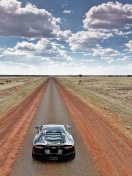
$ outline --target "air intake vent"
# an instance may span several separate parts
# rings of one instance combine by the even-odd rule
[[[45,138],[45,140],[52,141],[61,141],[62,139],[62,133],[60,132],[47,132]]]

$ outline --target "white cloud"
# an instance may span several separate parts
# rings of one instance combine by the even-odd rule
[[[38,9],[36,6],[29,3],[24,7],[22,7],[22,3],[16,0],[1,0],[0,3],[0,35],[3,36],[17,36],[30,38],[37,37],[43,37],[50,38],[55,36],[60,30],[59,26],[56,24],[61,22],[60,18],[55,18],[48,12],[44,9]]]
[[[94,67],[82,66],[78,65],[73,62],[69,64],[64,63],[60,64],[56,62],[52,62],[47,64],[35,65],[31,65],[33,64],[27,65],[26,63],[22,63],[4,62],[0,62],[0,74],[5,74],[14,75],[18,74],[37,75],[73,75],[77,74],[89,75],[87,74],[94,75],[112,75],[110,74],[117,75],[130,75],[131,73],[132,68],[132,64],[125,65],[121,66],[117,65],[111,66],[98,66]]]
[[[20,50],[27,51],[25,50],[29,51],[33,51],[36,50],[36,47],[34,43],[29,43],[24,41],[23,40],[20,44],[19,41],[15,47],[14,46],[15,50]]]
[[[116,73],[120,74],[123,69],[120,65],[124,65],[124,70],[123,74],[130,74],[131,72],[132,65],[127,66],[131,61],[130,55],[132,51],[132,39],[127,43],[128,39],[123,38],[122,41],[120,36],[127,37],[132,33],[130,28],[132,24],[132,5],[128,4],[124,5],[118,2],[108,2],[92,8],[87,12],[84,21],[83,19],[84,28],[88,30],[73,33],[69,30],[61,31],[59,24],[60,24],[62,28],[67,27],[61,23],[61,19],[53,17],[52,14],[44,9],[40,9],[28,2],[26,6],[22,6],[22,2],[15,0],[0,0],[0,36],[18,36],[13,39],[8,41],[20,41],[15,46],[11,48],[11,42],[9,48],[2,46],[0,49],[0,74],[20,74],[24,72],[26,74],[78,74],[112,74]],[[120,46],[128,50],[117,51],[114,47],[116,43],[116,38],[119,45],[120,40]],[[68,10],[64,10],[63,13],[70,14],[74,12]],[[120,64],[119,66],[111,67],[109,65]],[[101,67],[97,67],[99,62],[103,63]],[[22,38],[28,38],[28,43],[26,39],[22,42]],[[72,51],[69,52],[68,44]],[[106,46],[104,40],[108,41]],[[110,41],[115,42],[114,46]],[[107,48],[108,44],[112,46]],[[108,39],[112,36],[112,40]],[[120,47],[118,44],[116,48]],[[122,30],[126,28],[128,30]],[[125,40],[126,44],[123,43]]]
[[[109,37],[113,37],[113,34],[111,33],[96,32],[86,31],[80,31],[82,32],[78,32],[75,34],[71,34],[73,35],[69,38],[68,42],[69,40],[69,44],[71,48],[71,50],[75,51],[76,50],[88,50],[94,48],[95,48],[98,43],[98,40],[102,39],[105,40],[109,38]]]
[[[132,31],[126,32],[120,31],[116,30],[118,31],[115,31],[116,35],[127,37],[127,35],[132,34]]]
[[[109,57],[101,57],[102,60],[111,60],[113,58]]]
[[[108,59],[108,57],[117,56],[121,54],[116,50],[110,48],[106,48],[105,50],[105,48],[101,48],[99,45],[97,49],[93,49],[94,53],[93,51],[93,56],[101,55],[99,56],[103,57],[107,57]]]
[[[53,42],[47,39],[42,38],[41,40],[40,40],[35,44],[31,42],[26,42],[24,41],[20,43],[19,41],[14,48],[1,49],[0,52],[0,60],[4,62],[7,61],[13,61],[15,64],[15,62],[31,64],[35,65],[35,64],[39,65],[46,62],[57,61],[58,61],[61,63],[64,61],[69,61],[74,60],[69,56],[68,56],[66,51],[64,50],[64,46],[55,42]]]
[[[40,52],[46,51],[44,52],[50,53],[55,50],[58,50],[60,47],[61,49],[65,47],[64,46],[60,44],[53,42],[50,41],[50,40],[43,38],[40,40],[35,44],[30,42],[31,43],[23,41],[20,43],[19,41],[17,44],[14,48],[17,50],[27,50],[31,51],[29,50]]]
[[[88,59],[84,60],[84,59],[80,61],[85,62],[92,62],[96,60],[92,59]]]
[[[90,30],[88,29],[101,30],[112,30],[125,28],[128,29],[132,26],[132,4],[127,4],[123,5],[122,3],[116,2],[117,3],[111,2],[107,2],[109,3],[104,3],[98,6],[95,6],[90,9],[85,15],[86,15],[86,18],[83,20],[84,28]]]
[[[118,58],[117,61],[126,61],[130,59],[132,57],[128,56],[124,56],[123,58]]]
[[[132,50],[132,40],[129,41],[129,42],[124,45],[127,46],[130,50],[131,52]]]
[[[70,30],[66,30],[64,31],[58,31],[57,35],[56,36],[57,39],[60,40],[68,41],[68,40],[72,35],[71,31]]]
[[[69,14],[74,13],[70,10],[64,10],[63,13]]]

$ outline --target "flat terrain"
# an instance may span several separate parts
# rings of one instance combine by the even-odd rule
[[[101,175],[106,176],[106,175],[111,176],[130,176],[132,172],[132,166],[131,168],[132,160],[132,133],[131,129],[127,130],[126,127],[115,118],[110,118],[110,117],[106,115],[100,110],[94,106],[89,106],[86,102],[82,101],[81,101],[79,97],[72,93],[61,84],[56,84],[75,122],[88,148],[95,163],[95,164],[99,171]]]
[[[48,176],[53,175],[60,176],[58,175],[69,176],[73,175],[78,176],[82,175],[85,176],[94,176],[98,175],[105,176],[131,176],[132,170],[132,140],[131,119],[128,115],[127,121],[123,121],[119,116],[115,116],[118,111],[113,111],[113,108],[108,109],[113,106],[114,100],[110,98],[112,96],[100,92],[102,88],[94,90],[90,88],[87,88],[86,84],[89,80],[88,79],[84,85],[80,85],[85,81],[81,78],[70,78],[60,78],[55,79],[51,78],[51,79],[43,81],[34,90],[22,99],[23,101],[3,112],[0,123],[0,145],[1,149],[0,154],[0,176],[7,175],[13,176],[36,175],[44,175]],[[32,143],[34,136],[36,133],[34,126],[41,124],[50,124],[48,123],[63,124],[68,124],[73,126],[71,132],[75,140],[76,150],[76,155],[75,159],[67,162],[49,161],[51,162],[41,162],[32,158],[31,153]],[[107,108],[104,107],[107,102]],[[126,107],[124,111],[128,112]],[[122,104],[118,103],[121,107]],[[103,78],[98,78],[97,80]],[[131,92],[129,92],[130,96]],[[131,78],[130,83],[131,85]]]
[[[3,113],[8,111],[9,109],[18,104],[30,94],[39,86],[48,78],[38,77],[17,77],[13,76],[15,77],[0,77],[0,120],[2,117]]]
[[[102,76],[102,77],[93,76],[91,77],[63,77],[58,79],[63,85],[74,94],[78,95],[82,100],[91,106],[94,106],[94,108],[98,108],[106,114],[111,117],[116,117],[120,121],[124,123],[126,127],[127,128],[132,129],[132,77],[106,77]]]

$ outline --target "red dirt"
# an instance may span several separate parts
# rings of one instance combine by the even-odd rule
[[[56,84],[75,122],[88,148],[95,163],[95,164],[102,176],[132,176],[132,141],[125,136],[119,129],[123,128],[125,129],[123,125],[113,119],[110,120],[104,115],[99,111],[93,109],[83,102],[78,98],[65,89],[63,86],[56,82]],[[16,159],[19,152],[25,136],[42,97],[47,86],[48,82],[41,86],[19,105],[8,112],[0,123],[0,176],[6,176],[10,174],[12,170],[13,165]]]
[[[0,176],[6,176],[10,174],[12,170],[13,165],[16,159],[19,152],[25,136],[27,133],[28,129],[36,111],[42,97],[47,86],[48,82],[47,80],[44,84],[39,87],[29,96],[21,103],[17,106],[15,107],[5,114],[3,115],[5,116],[0,118],[3,119],[0,123]]]
[[[126,130],[124,126],[114,119],[110,119],[99,111],[96,110],[92,108],[85,103],[83,102],[77,97],[73,95],[63,86],[57,82],[56,83],[56,84],[73,118],[89,150],[97,168],[102,176],[131,176],[132,174],[132,141],[119,129],[123,129]]]

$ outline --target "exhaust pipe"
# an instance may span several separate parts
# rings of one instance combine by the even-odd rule
[[[58,157],[50,157],[49,160],[58,160]]]

